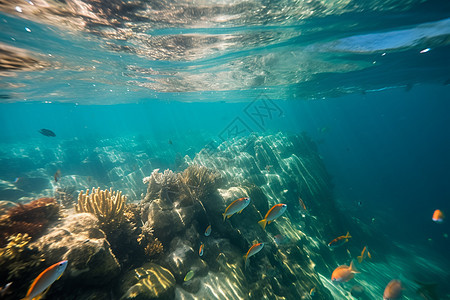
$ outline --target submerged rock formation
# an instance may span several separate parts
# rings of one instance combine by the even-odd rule
[[[88,213],[82,213],[80,214],[70,215],[63,219],[58,225],[51,229],[44,235],[30,246],[37,249],[44,255],[46,261],[51,262],[57,262],[63,260],[68,260],[69,264],[64,276],[67,285],[74,284],[81,286],[100,287],[107,284],[119,274],[120,267],[119,263],[112,252],[109,243],[106,239],[105,233],[99,229],[97,218],[93,215]]]
[[[334,206],[331,194],[331,182],[313,142],[305,136],[289,136],[278,134],[268,136],[252,136],[221,144],[214,153],[202,151],[193,159],[185,158],[185,163],[190,166],[185,172],[177,173],[167,170],[162,173],[156,170],[147,178],[148,186],[147,193],[141,203],[141,217],[144,222],[150,222],[156,237],[169,246],[159,263],[170,271],[176,280],[175,296],[181,299],[240,299],[244,298],[259,299],[272,299],[283,297],[290,299],[307,299],[312,288],[316,291],[314,299],[330,299],[332,295],[323,287],[316,269],[317,264],[323,271],[330,272],[325,261],[332,258],[323,240],[339,232],[339,221],[333,213]],[[278,203],[288,204],[287,212],[264,230],[258,224],[270,207]],[[251,197],[251,204],[240,213],[236,214],[224,222],[222,214],[227,206],[236,199],[245,196]],[[265,242],[262,252],[250,258],[248,269],[244,268],[242,257],[254,242]],[[203,174],[202,180],[184,180],[193,174]],[[213,230],[210,236],[205,236],[204,232],[209,224]],[[194,275],[187,283],[183,280],[190,270]],[[287,242],[278,244],[276,236],[282,236]],[[306,204],[307,212],[299,201],[300,196]],[[201,256],[198,249],[202,243],[204,251]]]

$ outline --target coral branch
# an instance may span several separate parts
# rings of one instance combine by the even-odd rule
[[[100,222],[100,226],[105,232],[109,233],[118,228],[123,222],[125,218],[124,211],[126,200],[126,196],[123,196],[121,191],[112,191],[112,187],[110,190],[102,190],[93,188],[90,194],[88,188],[84,194],[81,190],[78,197],[78,203],[76,206],[76,212],[86,212],[94,214]]]

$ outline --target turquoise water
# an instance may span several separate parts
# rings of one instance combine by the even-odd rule
[[[1,212],[40,197],[55,197],[64,207],[60,219],[45,225],[48,230],[60,228],[72,232],[76,226],[65,224],[77,216],[73,207],[80,191],[93,188],[121,190],[128,198],[127,202],[139,205],[138,213],[115,230],[93,238],[108,242],[118,265],[94,266],[78,260],[73,253],[46,247],[51,231],[33,235],[29,247],[37,250],[0,263],[28,266],[14,274],[9,266],[0,273],[0,285],[13,284],[0,297],[7,299],[23,298],[34,278],[47,267],[63,259],[69,259],[67,270],[50,290],[47,299],[131,299],[131,274],[164,268],[174,279],[166,291],[158,285],[156,298],[183,299],[353,299],[349,291],[358,283],[366,290],[358,299],[380,299],[389,280],[398,279],[404,283],[403,299],[450,299],[448,250],[450,246],[448,219],[439,224],[430,220],[435,209],[450,214],[450,118],[450,38],[450,1],[281,1],[267,2],[235,1],[151,2],[129,1],[21,1],[0,3],[0,181]],[[214,193],[195,197],[178,188],[156,198],[142,180],[157,169],[182,173],[189,165],[201,165],[223,176]],[[331,282],[331,274],[336,267],[354,260],[366,244],[372,252],[372,260],[356,266],[361,273],[340,286]],[[144,223],[154,229],[149,235],[161,240],[164,252],[147,256],[136,242],[139,233],[146,233]],[[254,225],[275,203],[288,203],[287,212],[265,231]],[[251,195],[253,203],[241,213],[222,223],[222,212],[233,199]],[[248,269],[244,268],[242,257],[255,241],[267,243],[264,250],[252,257]],[[180,225],[148,204],[172,198],[173,202],[160,206],[183,217]],[[331,250],[325,245],[349,230],[353,237],[344,246]],[[39,254],[45,260],[30,267],[29,260]],[[205,238],[202,231],[212,223],[212,237]],[[67,250],[77,243],[60,236]],[[40,129],[50,129],[56,137],[39,134]],[[9,225],[0,224],[2,237],[10,230]],[[184,197],[194,197],[197,204],[186,205]],[[183,280],[189,270],[196,271],[192,280]],[[199,243],[205,244],[204,256],[198,257]],[[421,293],[421,283],[436,284]],[[299,196],[306,203],[306,212],[298,203]],[[166,228],[164,219],[173,221],[171,230]],[[283,235],[282,243],[274,242],[277,234]],[[83,219],[83,227],[95,226]],[[143,291],[139,297],[151,299]],[[159,277],[150,282],[165,282]],[[264,196],[253,190],[256,186]]]

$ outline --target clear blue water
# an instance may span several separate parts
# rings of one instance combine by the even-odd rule
[[[57,168],[65,175],[74,174],[85,175],[91,171],[103,177],[99,181],[106,185],[113,180],[100,170],[84,169],[77,166],[82,159],[67,154],[72,150],[85,148],[88,153],[100,145],[99,140],[134,139],[137,148],[153,156],[151,165],[143,167],[148,175],[152,168],[176,168],[176,157],[187,155],[192,157],[212,141],[216,145],[235,136],[229,129],[237,123],[243,131],[237,135],[305,132],[315,141],[334,184],[333,193],[343,217],[369,224],[374,220],[386,239],[395,244],[420,246],[443,266],[448,266],[449,221],[437,225],[431,221],[432,212],[438,208],[450,215],[450,72],[450,1],[344,1],[326,2],[278,1],[261,3],[216,1],[143,3],[130,1],[96,2],[83,1],[49,2],[0,2],[0,144],[1,150],[0,180],[11,183],[18,177],[27,176],[42,167],[50,177]],[[28,156],[31,162],[21,161],[20,150],[33,148],[54,158],[54,162],[46,161],[45,155]],[[252,114],[254,108],[263,102],[273,108],[260,108],[265,117]],[[43,127],[56,132],[55,139],[37,133]]]

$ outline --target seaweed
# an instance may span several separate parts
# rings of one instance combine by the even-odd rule
[[[4,214],[0,216],[0,247],[4,246],[8,240],[10,236],[20,233],[25,234],[25,233],[34,238],[41,234],[52,220],[57,219],[59,216],[60,207],[57,201],[53,198],[40,198],[25,204],[20,204],[17,206],[11,208]]]

